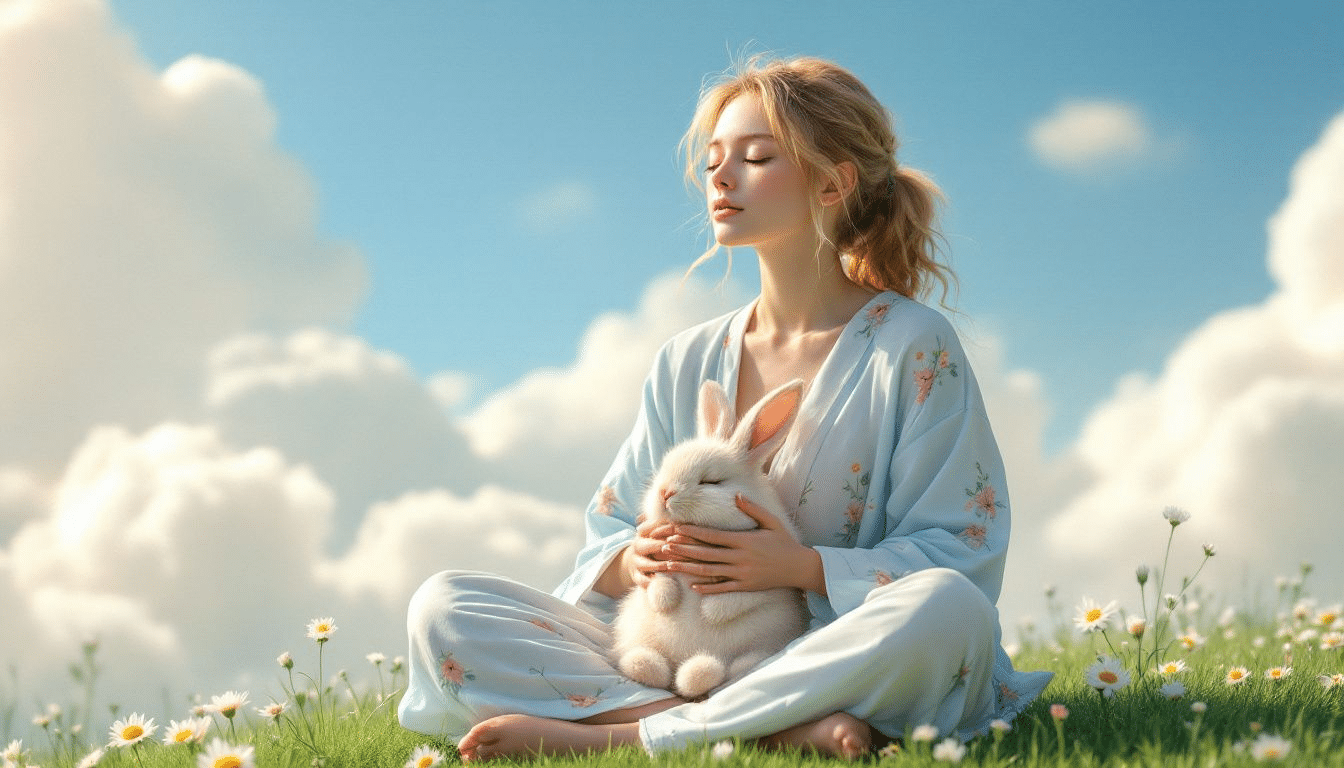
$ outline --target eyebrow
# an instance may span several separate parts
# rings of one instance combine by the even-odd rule
[[[766,139],[774,141],[778,141],[774,135],[770,133],[755,133],[732,138],[731,141],[747,141],[761,139]],[[713,139],[707,143],[707,147],[720,146],[724,143],[724,139]]]

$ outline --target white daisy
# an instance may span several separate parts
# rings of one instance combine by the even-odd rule
[[[386,661],[386,655],[380,652],[373,652],[366,655],[366,659],[375,666],[379,666]]]
[[[1344,673],[1335,673],[1330,675],[1325,674],[1319,675],[1317,679],[1324,689],[1329,690],[1340,686],[1344,686]]]
[[[1321,636],[1320,650],[1335,650],[1344,648],[1344,632],[1331,631],[1333,632],[1328,632]]]
[[[313,619],[309,624],[307,630],[307,636],[320,644],[327,641],[337,628],[334,623],[334,619],[330,617]]]
[[[285,711],[286,707],[284,703],[273,702],[256,710],[257,714],[263,717],[274,720],[278,720]]]
[[[1130,675],[1123,667],[1122,662],[1118,659],[1110,657],[1100,657],[1097,662],[1090,666],[1086,671],[1085,676],[1089,685],[1101,692],[1103,696],[1109,698],[1114,696],[1116,691],[1125,687],[1130,681]]]
[[[1251,745],[1251,756],[1258,762],[1269,760],[1277,761],[1283,759],[1291,751],[1291,743],[1285,739],[1262,732]]]
[[[724,740],[715,743],[711,749],[711,755],[714,760],[724,760],[731,756],[735,750],[733,741]]]
[[[931,742],[939,735],[937,727],[930,724],[923,724],[915,727],[912,731],[911,736],[911,742]]]
[[[171,721],[165,733],[164,744],[169,746],[202,742],[211,722],[207,716],[176,721]]]
[[[224,694],[213,696],[208,709],[221,715],[228,719],[234,718],[237,714],[248,702],[248,692],[229,691]]]
[[[1093,632],[1108,629],[1117,610],[1117,603],[1113,600],[1105,606],[1090,598],[1085,597],[1082,603],[1078,608],[1078,612],[1074,620],[1076,628],[1084,632]]]
[[[1173,528],[1185,522],[1190,518],[1190,514],[1184,510],[1174,506],[1168,506],[1163,510],[1163,515],[1170,523]]]
[[[104,750],[101,748],[96,748],[77,763],[75,768],[93,768],[100,762],[104,755]]]
[[[110,739],[109,746],[124,747],[134,745],[151,736],[156,729],[153,719],[138,713],[133,713],[127,718],[114,722],[110,729]]]
[[[277,663],[283,668],[288,670],[293,668],[294,662],[291,654],[287,651],[280,654],[277,658]]]
[[[1128,633],[1135,638],[1142,638],[1146,631],[1147,623],[1145,619],[1141,618],[1134,618],[1129,621],[1126,628]]]
[[[935,760],[945,762],[958,763],[962,760],[966,753],[967,749],[958,739],[949,737],[934,746],[932,751],[932,755]]]
[[[1165,677],[1169,677],[1185,672],[1187,667],[1184,661],[1179,659],[1165,662],[1158,667],[1157,672]]]
[[[416,748],[413,752],[410,759],[405,765],[405,768],[433,768],[443,763],[444,757],[439,751],[427,745],[423,745]]]
[[[7,746],[0,754],[0,760],[7,762],[16,762],[22,753],[22,740],[16,739],[10,742]]]
[[[233,746],[216,737],[199,757],[197,762],[198,768],[255,768],[254,755],[254,748],[250,746]]]
[[[1271,680],[1278,681],[1290,676],[1293,670],[1292,666],[1274,666],[1265,671],[1265,677]]]
[[[1182,698],[1187,692],[1185,685],[1179,681],[1172,681],[1161,686],[1160,692],[1166,699],[1176,700]]]
[[[1335,604],[1318,612],[1313,621],[1313,623],[1325,630],[1329,630],[1335,628],[1336,623],[1341,620],[1341,614],[1344,614],[1344,607],[1339,604]]]
[[[1245,667],[1237,666],[1229,669],[1225,677],[1225,681],[1227,685],[1236,685],[1243,684],[1249,677],[1249,670]]]

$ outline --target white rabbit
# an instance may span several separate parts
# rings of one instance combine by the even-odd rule
[[[783,588],[761,591],[741,591],[702,596],[690,588],[686,574],[656,573],[646,588],[633,590],[622,600],[614,626],[613,660],[624,675],[648,686],[670,689],[689,700],[702,696],[714,687],[738,678],[803,633],[809,616],[800,590]],[[769,511],[797,541],[799,532],[764,474],[766,466],[785,438],[797,414],[804,383],[797,379],[766,394],[736,425],[730,400],[722,386],[711,380],[702,384],[697,418],[698,436],[675,445],[668,451],[644,499],[643,512],[647,521],[684,523],[728,530],[756,529],[757,523],[735,506],[738,493]]]

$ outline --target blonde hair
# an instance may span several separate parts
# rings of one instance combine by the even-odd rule
[[[943,302],[956,279],[951,269],[939,259],[942,236],[936,224],[937,207],[944,197],[935,183],[923,172],[898,164],[896,157],[897,142],[890,115],[856,76],[834,63],[816,58],[770,59],[758,55],[735,67],[722,79],[703,88],[692,122],[682,141],[688,181],[704,191],[703,170],[711,136],[720,115],[731,101],[745,93],[759,98],[770,128],[786,154],[804,171],[810,181],[825,179],[844,189],[837,164],[851,162],[857,171],[854,188],[848,193],[834,233],[824,232],[821,201],[812,200],[812,220],[823,243],[829,242],[845,259],[847,276],[854,282],[877,290],[891,290],[919,300],[931,294],[934,284],[941,286]],[[714,255],[719,247],[716,243],[692,265],[692,269]]]

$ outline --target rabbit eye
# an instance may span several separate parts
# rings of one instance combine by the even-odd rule
[[[711,485],[719,485],[723,483],[723,479],[719,478],[707,478],[702,478],[702,484]]]

